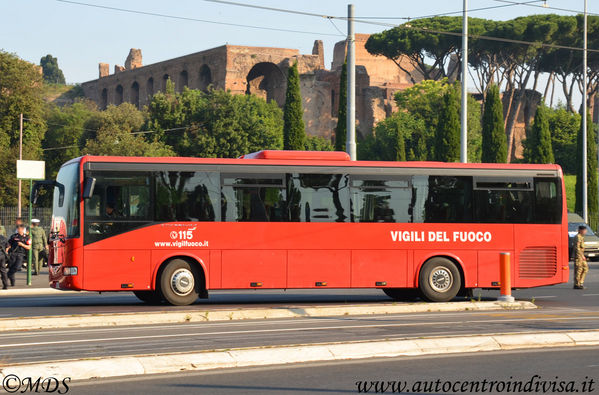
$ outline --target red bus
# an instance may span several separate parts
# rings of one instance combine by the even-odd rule
[[[186,305],[207,297],[210,290],[237,289],[378,288],[397,299],[407,290],[416,290],[428,301],[446,301],[475,289],[499,287],[499,252],[511,252],[513,288],[525,288],[568,282],[568,240],[565,192],[561,168],[555,165],[433,163],[429,162],[380,162],[352,161],[342,152],[263,151],[234,159],[110,157],[84,156],[63,164],[54,184],[52,244],[50,259],[50,286],[56,289],[98,291],[132,291],[143,301]]]

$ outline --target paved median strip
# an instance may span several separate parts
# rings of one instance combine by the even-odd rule
[[[62,316],[32,317],[4,318],[0,319],[0,332],[5,331],[45,329],[140,325],[239,320],[262,319],[272,319],[306,317],[394,314],[411,313],[440,312],[471,311],[530,309],[538,308],[533,303],[522,301],[512,303],[467,301],[465,302],[437,303],[385,303],[350,305],[318,306],[291,306],[259,308],[221,309],[186,311],[170,311],[135,313],[66,315]]]
[[[54,377],[60,379],[69,377],[73,380],[188,371],[197,371],[226,368],[273,365],[307,362],[343,360],[374,358],[481,352],[536,348],[584,346],[599,346],[599,329],[590,331],[550,332],[515,334],[475,335],[438,338],[427,338],[353,342],[252,348],[171,354],[113,357],[41,363],[19,364],[8,366],[0,366],[0,379],[13,374],[19,377]]]

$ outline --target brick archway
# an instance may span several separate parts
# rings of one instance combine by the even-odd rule
[[[246,78],[247,83],[246,88],[246,94],[253,94],[262,97],[268,101],[274,100],[279,106],[283,106],[285,101],[286,81],[285,73],[275,64],[271,62],[261,62],[254,65],[250,70]]]

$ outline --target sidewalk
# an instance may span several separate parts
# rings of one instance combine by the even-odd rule
[[[39,275],[36,276],[32,274],[32,286],[26,286],[27,278],[27,271],[25,268],[15,274],[16,281],[15,283],[15,287],[9,287],[9,289],[20,289],[43,288],[49,288],[49,282],[48,277],[49,273],[47,267],[44,267]]]

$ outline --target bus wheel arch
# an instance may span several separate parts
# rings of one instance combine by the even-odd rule
[[[421,296],[426,300],[432,302],[446,302],[451,300],[456,296],[464,292],[465,277],[462,263],[454,257],[446,255],[435,255],[427,258],[418,270],[418,275],[416,279]]]
[[[168,303],[176,305],[187,305],[193,303],[199,298],[208,298],[205,266],[202,261],[196,258],[183,255],[177,255],[164,260],[156,272],[155,280],[155,288],[163,297]]]

